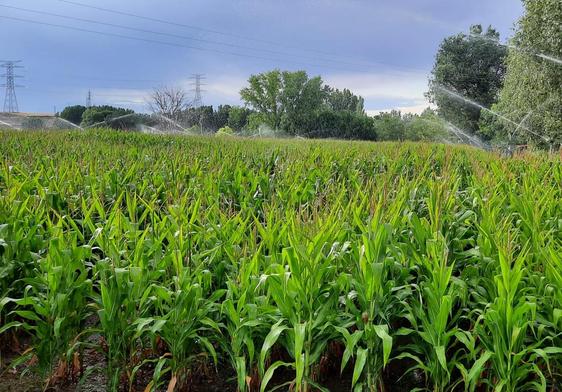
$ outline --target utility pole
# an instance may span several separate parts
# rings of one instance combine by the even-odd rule
[[[21,62],[21,59],[16,61],[0,61],[1,65],[0,66],[6,69],[5,74],[1,75],[0,76],[6,78],[6,82],[0,87],[5,87],[6,91],[5,96],[3,111],[9,113],[15,113],[19,112],[19,111],[15,89],[17,87],[24,87],[15,84],[15,79],[23,77],[20,75],[16,75],[14,71],[17,68],[23,68],[23,66],[17,64]]]
[[[86,102],[86,107],[89,108],[92,106],[91,90],[88,90],[88,92]]]
[[[204,74],[193,74],[190,78],[191,81],[192,79],[191,86],[194,87],[190,90],[194,93],[194,98],[192,104],[194,108],[198,108],[203,106],[202,94],[203,90],[200,87],[206,84],[202,82],[206,79],[205,78]]]

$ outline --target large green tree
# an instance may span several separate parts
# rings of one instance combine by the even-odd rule
[[[291,133],[297,133],[301,124],[306,121],[307,117],[313,114],[321,108],[324,100],[325,93],[323,89],[322,81],[320,77],[309,78],[305,71],[292,72],[286,71],[274,70],[269,72],[253,75],[248,80],[249,85],[241,90],[240,94],[243,101],[257,112],[265,124],[276,130],[282,129]]]
[[[325,96],[325,104],[328,110],[354,112],[360,114],[364,114],[364,99],[360,96],[355,95],[348,89],[338,90],[327,85],[324,86]]]
[[[246,127],[248,123],[248,118],[252,112],[249,109],[237,106],[232,106],[229,111],[227,125],[231,128],[238,132],[242,131]]]
[[[469,34],[462,33],[448,37],[443,41],[439,48],[430,80],[428,96],[429,100],[437,105],[439,114],[446,120],[459,127],[474,133],[477,132],[481,109],[476,105],[463,101],[461,96],[488,108],[496,102],[499,90],[502,86],[505,73],[505,59],[507,50],[499,41],[499,33],[490,27],[484,32],[480,25],[471,26]]]
[[[83,112],[81,126],[89,126],[105,122],[105,125],[117,128],[126,128],[130,126],[134,126],[135,121],[133,120],[127,121],[126,118],[115,121],[116,119],[129,114],[134,114],[134,111],[129,109],[119,108],[107,105],[101,106],[92,106]]]
[[[498,138],[509,138],[512,142],[523,143],[531,142],[545,147],[562,144],[562,0],[524,0],[525,14],[519,21],[516,33],[511,41],[507,61],[507,71],[504,86],[500,93],[498,103],[493,108],[507,119],[487,115],[483,125],[488,132]]]
[[[75,124],[78,125],[82,122],[82,117],[87,108],[85,106],[79,105],[75,105],[73,106],[69,106],[65,108],[64,109],[60,114],[59,117],[70,122]]]

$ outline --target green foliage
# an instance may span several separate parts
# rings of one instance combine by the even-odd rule
[[[302,135],[315,138],[333,138],[348,139],[371,140],[377,140],[377,131],[375,128],[373,119],[367,116],[348,111],[341,111],[323,110],[314,114],[302,128],[308,130],[301,132]]]
[[[249,86],[240,90],[240,96],[245,103],[250,106],[260,114],[267,125],[278,130],[281,122],[282,109],[280,108],[281,102],[281,96],[283,88],[282,83],[282,75],[280,70],[274,70],[269,72],[250,76],[248,81]]]
[[[197,128],[197,133],[210,132],[215,132],[218,130],[216,117],[219,113],[214,110],[213,106],[203,106],[196,108],[189,108],[182,112],[181,116],[181,121],[183,125],[187,128]],[[224,117],[224,112],[220,116]]]
[[[105,105],[103,106],[94,106],[87,109],[83,112],[81,127],[89,126],[102,123],[103,125],[116,126],[115,124],[103,124],[103,122],[122,116],[135,113],[129,109],[118,108],[111,106]]]
[[[45,388],[80,376],[81,364],[95,357],[103,366],[107,390],[162,390],[209,389],[209,374],[231,383],[224,388],[248,392],[277,389],[307,392],[330,389],[339,371],[353,391],[410,390],[453,391],[550,391],[561,385],[562,361],[562,222],[562,162],[555,156],[537,153],[502,159],[495,154],[467,147],[411,143],[371,143],[324,140],[282,140],[164,136],[98,130],[44,133],[16,131],[1,133],[0,154],[0,346],[2,354],[17,340],[24,344],[23,356],[11,362],[10,368],[41,373]],[[428,111],[421,116],[395,116],[407,131],[410,123],[435,116]]]
[[[354,95],[347,88],[342,91],[323,85],[320,77],[309,78],[305,71],[292,72],[275,70],[265,73],[251,76],[249,80],[249,86],[241,91],[241,98],[256,112],[248,116],[248,130],[256,130],[264,127],[276,131],[282,130],[290,135],[296,135],[309,137],[376,140],[376,134],[372,125],[372,119],[365,116],[362,98]]]
[[[80,105],[76,105],[72,106],[66,106],[63,110],[59,115],[59,117],[68,121],[74,124],[79,125],[82,123],[82,119],[84,112],[88,109],[84,106]]]
[[[510,43],[513,47],[509,51],[507,59],[507,70],[504,87],[500,92],[498,104],[493,108],[514,122],[507,122],[501,119],[488,116],[483,120],[483,126],[491,136],[501,139],[510,139],[517,143],[531,143],[541,146],[558,145],[562,144],[562,82],[562,68],[559,63],[540,57],[544,55],[560,59],[562,55],[562,33],[560,29],[560,21],[562,17],[562,2],[555,0],[545,0],[529,1],[523,1],[525,8],[525,14],[518,23],[517,31]]]
[[[341,90],[332,88],[328,85],[324,86],[325,96],[325,105],[328,110],[337,111],[337,112],[342,111],[354,112],[358,114],[364,114],[364,100],[362,97],[354,95],[350,90],[346,89]]]
[[[443,88],[449,89],[454,93],[476,102],[488,108],[496,102],[498,93],[502,86],[506,68],[505,61],[507,49],[499,43],[499,33],[490,26],[484,33],[480,25],[471,26],[469,35],[462,33],[444,39],[438,51],[430,80],[430,88],[427,95],[431,102],[437,104],[439,115],[459,128],[475,133],[478,131],[478,126],[481,110],[473,105],[464,102],[444,91]]]
[[[248,81],[249,86],[240,91],[241,98],[248,105],[261,114],[264,124],[276,130],[282,129],[295,135],[299,130],[299,124],[321,107],[324,97],[324,92],[322,88],[322,81],[320,77],[309,78],[305,71],[290,72],[286,71],[274,70],[266,73],[250,76]]]
[[[406,140],[417,141],[441,141],[446,140],[449,134],[443,121],[434,111],[428,108],[420,115],[404,115],[403,119],[405,123],[405,128],[404,137]]]
[[[214,126],[218,129],[222,128],[227,126],[230,114],[232,107],[229,105],[219,105],[215,114],[214,122]]]
[[[406,127],[401,114],[399,111],[394,111],[394,110],[388,113],[381,113],[375,117],[375,122],[376,128],[378,132],[379,140],[405,140]]]
[[[235,133],[233,129],[227,126],[221,128],[217,131],[217,135],[234,135],[234,133]]]
[[[245,129],[249,122],[249,116],[251,115],[251,111],[249,109],[237,106],[231,106],[228,115],[227,125],[235,131],[239,132]]]

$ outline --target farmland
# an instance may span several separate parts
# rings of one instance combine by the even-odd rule
[[[423,388],[433,391],[557,391],[562,382],[562,164],[559,156],[532,152],[509,158],[467,147],[427,144],[157,136],[99,130],[90,132],[4,132],[0,134],[0,356],[4,384],[26,373],[36,375],[38,387],[75,388],[77,384],[98,390],[167,391],[213,390],[248,391],[280,390],[307,391],[319,390],[396,391]]]

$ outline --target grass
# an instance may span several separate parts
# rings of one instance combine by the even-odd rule
[[[161,137],[101,130],[89,132],[0,132],[0,348],[4,358],[13,339],[27,345],[9,366],[41,375],[45,388],[89,376],[82,364],[93,349],[103,356],[108,390],[190,390],[202,374],[229,380],[232,390],[251,391],[278,389],[300,391],[329,390],[334,368],[341,372],[353,391],[388,391],[401,382],[427,391],[556,391],[562,381],[562,256],[562,165],[558,156],[530,154],[507,158],[470,148],[427,144],[286,140],[281,141],[201,137]]]

